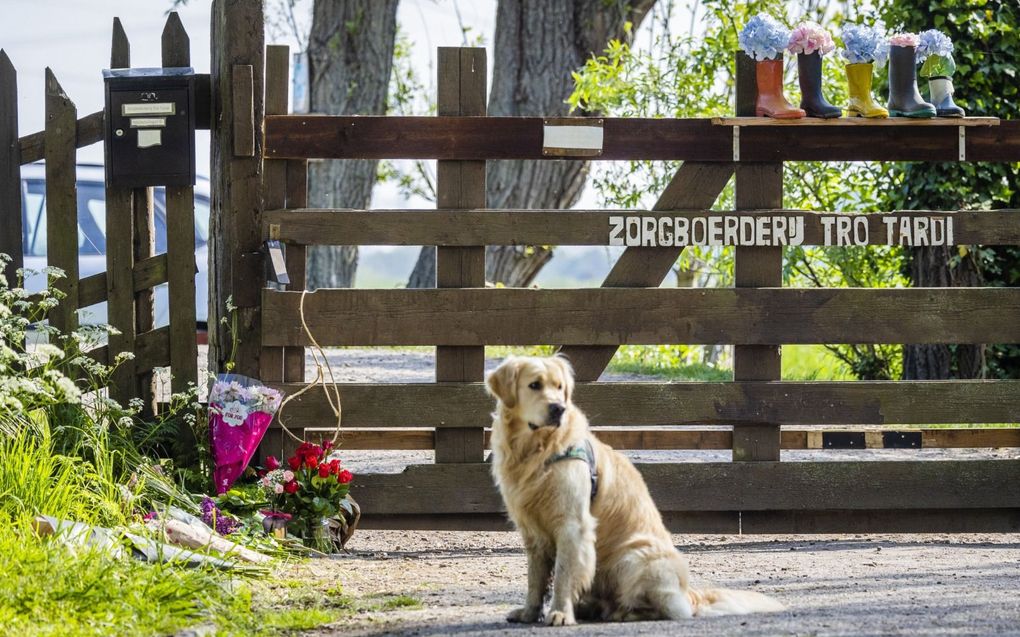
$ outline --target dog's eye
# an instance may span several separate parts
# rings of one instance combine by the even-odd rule
[[[535,381],[535,382],[530,383],[528,387],[533,390],[540,390],[542,386],[540,382],[539,381]]]

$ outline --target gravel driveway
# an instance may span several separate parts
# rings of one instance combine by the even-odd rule
[[[506,624],[504,615],[523,601],[527,565],[519,538],[515,533],[481,532],[359,531],[348,546],[352,553],[316,561],[313,568],[326,586],[342,582],[345,592],[363,596],[405,594],[423,602],[421,609],[366,613],[306,635],[623,635],[689,634],[694,635],[1020,635],[1020,534],[783,536],[674,536],[675,543],[690,559],[694,585],[758,590],[779,598],[790,610],[776,614],[689,620],[685,622],[644,622],[625,624],[589,624],[561,629]],[[432,382],[431,350],[348,350],[330,351],[330,361],[339,382]],[[1020,449],[924,450],[864,450],[851,452],[785,451],[783,460],[1020,458]],[[400,471],[408,463],[431,462],[432,452],[348,451],[344,460],[355,471]],[[727,451],[628,451],[636,461],[729,461]],[[638,376],[606,375],[602,380],[653,380]],[[498,361],[486,361],[490,370]]]

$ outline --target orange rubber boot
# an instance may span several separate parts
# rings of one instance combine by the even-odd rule
[[[788,119],[803,118],[806,114],[804,110],[794,107],[785,97],[782,90],[783,80],[783,69],[782,58],[774,60],[757,61],[756,66],[756,75],[758,92],[755,109],[756,115],[781,119]]]

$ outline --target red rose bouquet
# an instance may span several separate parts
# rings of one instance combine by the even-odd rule
[[[340,459],[328,457],[331,445],[328,441],[319,446],[305,441],[287,461],[288,470],[281,468],[275,458],[267,458],[267,467],[276,466],[263,479],[263,486],[274,503],[274,510],[281,510],[291,514],[293,518],[290,528],[302,536],[306,543],[327,552],[332,549],[327,526],[329,518],[336,516],[345,505],[353,475],[349,470],[342,468]]]

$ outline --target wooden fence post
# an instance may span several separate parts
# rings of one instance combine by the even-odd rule
[[[781,208],[783,203],[782,163],[738,163],[736,168],[735,205],[738,210],[769,209]],[[735,287],[782,287],[782,267],[783,249],[779,247],[736,247],[735,252]],[[733,433],[733,461],[780,461],[780,426],[771,424],[735,425]],[[735,345],[733,359],[734,381],[781,380],[781,347],[774,345]],[[738,51],[736,61],[736,116],[753,116],[756,96],[755,63],[745,54]]]
[[[247,0],[215,0],[212,9],[212,50],[211,73],[212,106],[211,129],[212,138],[211,159],[210,269],[209,366],[211,371],[224,370],[234,351],[234,371],[257,378],[260,371],[261,330],[260,297],[264,279],[261,239],[262,193],[264,38],[264,2]],[[227,309],[228,296],[233,300],[235,316]]]
[[[0,254],[7,254],[12,260],[6,271],[9,285],[13,286],[17,285],[16,270],[23,267],[23,237],[20,169],[21,161],[18,127],[17,96],[17,73],[6,52],[0,48],[0,168],[0,232]]]
[[[136,340],[139,330],[136,302],[139,298],[134,289],[134,267],[140,251],[136,249],[137,236],[136,225],[138,221],[135,211],[136,194],[132,189],[106,187],[107,284],[108,322],[121,333],[109,336],[109,362],[113,362],[119,352],[136,352]],[[146,407],[150,409],[149,392],[145,391],[133,361],[127,361],[116,369],[110,388],[110,397],[123,402],[136,397],[146,399]],[[130,68],[130,44],[119,18],[114,17],[111,44],[111,68]]]
[[[440,47],[438,53],[438,81],[437,114],[441,116],[459,115],[482,116],[486,114],[486,52],[484,48]],[[486,161],[437,161],[437,208],[484,208],[486,204]],[[436,267],[438,288],[463,287],[485,287],[485,246],[471,247],[437,247]],[[484,421],[476,428],[437,428],[435,438],[435,462],[481,462],[484,457]],[[462,347],[438,346],[436,352],[436,382],[480,382],[484,375],[484,347]]]
[[[174,392],[182,392],[197,383],[197,348],[196,331],[195,234],[194,186],[167,186],[166,191],[166,215],[170,356],[172,378],[171,387]],[[164,67],[190,67],[190,41],[177,12],[170,12],[161,36],[162,52],[162,63]]]
[[[289,46],[267,46],[266,50],[265,65],[265,115],[286,114],[288,102],[289,58]],[[287,205],[287,161],[266,159],[263,165],[263,201],[266,209],[281,209]],[[278,382],[286,380],[284,369],[284,347],[263,347],[260,356],[260,379],[266,382]],[[266,433],[260,447],[260,456],[273,454],[283,458],[285,442],[283,429],[279,427],[272,427]]]
[[[76,107],[63,90],[51,69],[46,68],[45,127],[45,173],[46,177],[47,259],[48,266],[62,269],[65,277],[51,281],[52,285],[65,295],[49,315],[50,325],[66,333],[78,327],[78,288],[79,282],[76,177],[76,138],[77,116]]]

